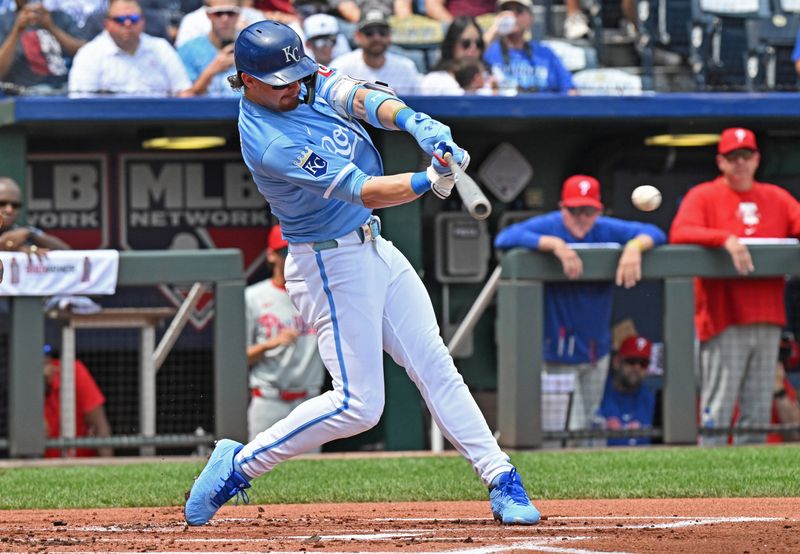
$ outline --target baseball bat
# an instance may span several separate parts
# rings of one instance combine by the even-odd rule
[[[478,220],[482,220],[488,218],[491,213],[492,208],[490,203],[477,184],[452,158],[452,153],[446,152],[443,160],[440,157],[440,162],[442,162],[450,168],[454,175],[455,181],[455,186],[461,198],[463,203],[471,217]]]

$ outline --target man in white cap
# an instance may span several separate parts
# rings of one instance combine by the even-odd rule
[[[411,95],[418,94],[421,77],[413,61],[402,55],[387,51],[391,43],[391,29],[385,13],[381,9],[371,8],[363,12],[354,37],[359,48],[349,53],[334,59],[330,66],[354,78],[367,81],[385,83],[400,95]]]
[[[329,66],[335,54],[339,55],[350,51],[347,41],[339,32],[339,27],[336,18],[327,14],[318,13],[307,17],[303,23],[303,30],[306,38],[305,43],[307,53],[318,63]]]

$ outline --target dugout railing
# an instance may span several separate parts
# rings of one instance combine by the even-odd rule
[[[120,251],[118,286],[147,286],[167,283],[191,285],[195,283],[207,283],[213,292],[215,307],[212,338],[214,409],[213,430],[205,434],[135,435],[100,438],[44,439],[44,383],[41,364],[46,313],[42,310],[43,298],[31,296],[9,297],[11,323],[8,350],[8,438],[0,440],[0,450],[8,450],[10,457],[39,457],[46,448],[101,447],[193,446],[207,444],[221,435],[246,441],[248,393],[244,309],[244,291],[245,283],[242,252],[237,249],[218,249],[214,250]]]
[[[521,449],[541,447],[546,439],[560,439],[571,434],[543,432],[541,405],[538,399],[542,398],[541,375],[543,342],[544,282],[566,280],[560,262],[552,255],[515,248],[504,255],[497,295],[498,395],[498,421],[499,441],[504,447]],[[693,277],[741,277],[734,270],[729,254],[724,250],[681,245],[660,247],[644,254],[642,266],[643,279],[663,280],[663,339],[664,345],[663,426],[660,431],[651,430],[637,435],[662,436],[664,444],[695,444],[698,437],[696,386]],[[756,270],[747,277],[786,276],[800,275],[800,245],[749,245]],[[621,249],[588,248],[577,251],[583,263],[582,281],[614,280]],[[578,432],[571,436],[579,438],[592,435]],[[741,302],[753,301],[742,297]]]

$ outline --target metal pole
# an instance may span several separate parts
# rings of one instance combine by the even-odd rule
[[[464,340],[473,330],[482,315],[490,304],[496,292],[501,273],[501,266],[498,265],[491,275],[463,320],[454,333],[448,345],[448,350],[451,354],[459,348]],[[433,419],[431,422],[430,434],[431,450],[434,452],[442,452],[444,449],[444,444],[443,435]]]
[[[174,345],[187,322],[193,310],[200,298],[206,292],[206,287],[203,283],[195,282],[187,296],[181,305],[179,310],[172,320],[169,326],[152,355],[152,362],[156,373],[157,373]]]

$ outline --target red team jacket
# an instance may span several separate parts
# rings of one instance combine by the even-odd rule
[[[754,182],[752,189],[746,192],[735,192],[721,176],[713,181],[699,184],[688,191],[671,225],[670,242],[678,244],[695,244],[715,248],[720,247],[731,234],[741,238],[783,238],[800,236],[800,203],[785,189],[766,183]],[[730,325],[760,323],[785,324],[784,277],[745,279],[720,279],[700,278],[695,280],[695,325],[700,341],[707,341],[723,331]]]
[[[82,437],[87,436],[87,428],[84,415],[105,403],[105,398],[88,369],[81,361],[76,360],[74,374],[75,383],[76,425],[76,437]],[[56,438],[60,436],[60,360],[53,360],[53,365],[58,369],[54,374],[52,382],[46,393],[44,412],[48,438]],[[80,457],[97,455],[97,451],[93,449],[76,449],[76,455]],[[56,449],[47,449],[44,457],[60,457],[60,451]]]

